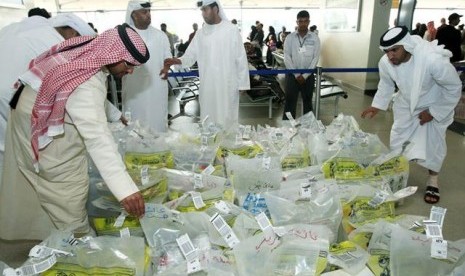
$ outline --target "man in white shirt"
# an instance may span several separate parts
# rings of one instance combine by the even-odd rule
[[[437,41],[429,42],[416,35],[410,35],[406,26],[399,26],[386,31],[380,39],[380,48],[386,53],[379,62],[380,79],[377,92],[370,107],[364,110],[360,116],[372,118],[381,110],[387,110],[397,86],[399,90],[393,105],[394,123],[391,130],[390,143],[391,149],[400,151],[408,142],[412,143],[411,147],[405,147],[404,155],[410,160],[416,160],[420,165],[428,170],[429,177],[426,184],[425,203],[436,204],[440,200],[438,176],[447,151],[445,137],[447,128],[453,121],[454,109],[461,96],[461,82],[455,69],[449,62],[452,53],[441,46],[437,46]]]
[[[182,57],[165,60],[165,73],[172,64],[182,64],[183,67],[190,67],[197,61],[199,69],[200,84],[199,97],[201,118],[208,116],[213,122],[221,125],[227,127],[238,122],[239,102],[239,90],[246,90],[250,89],[248,64],[246,55],[238,28],[229,21],[226,17],[219,1],[217,0],[205,0],[198,2],[198,6],[201,10],[205,23],[203,27],[197,32],[186,51]]]
[[[0,171],[0,187],[3,162],[5,139],[5,135],[9,112],[9,102],[14,92],[13,86],[20,74],[24,73],[28,68],[29,62],[34,58],[54,45],[72,37],[80,35],[90,35],[95,36],[96,34],[85,21],[73,14],[60,14],[53,18],[47,19],[41,16],[34,16],[26,18],[19,22],[11,24],[0,30],[0,65]]]
[[[105,112],[106,82],[108,72],[119,78],[133,71],[135,66],[145,63],[149,57],[149,53],[141,37],[126,24],[104,32],[95,38],[88,36],[72,38],[54,46],[31,62],[30,69],[20,76],[20,82],[10,104],[12,108],[8,122],[3,180],[3,184],[0,188],[0,238],[9,240],[22,239],[45,239],[52,229],[68,230],[80,235],[90,233],[90,229],[86,207],[89,185],[87,156],[90,155],[106,184],[128,214],[139,217],[144,214],[144,201],[138,188],[127,172],[108,126]]]
[[[309,31],[310,16],[307,11],[303,10],[297,14],[297,30],[286,36],[284,47],[284,62],[287,69],[314,69],[318,63],[320,52],[320,41],[318,37],[315,33]],[[294,119],[296,116],[296,109],[299,91],[301,95],[303,103],[303,114],[313,111],[312,104],[312,99],[315,82],[314,74],[306,73],[286,74],[285,85],[285,94],[286,92],[283,120],[287,120],[286,112],[290,112]]]
[[[137,0],[133,0],[128,3],[126,18],[126,23],[133,27],[143,39],[149,49],[151,56],[150,60],[141,66],[137,67],[131,75],[126,75],[122,80],[122,98],[123,110],[131,112],[131,117],[140,121],[159,133],[166,132],[168,125],[168,84],[166,80],[161,79],[158,75],[163,66],[164,59],[171,57],[170,46],[167,36],[161,31],[151,26],[151,7],[150,2]]]

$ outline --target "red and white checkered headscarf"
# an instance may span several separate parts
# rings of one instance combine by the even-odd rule
[[[52,141],[52,137],[64,133],[64,127],[65,105],[71,93],[79,86],[101,70],[103,66],[125,61],[134,65],[139,65],[146,62],[149,58],[149,52],[141,37],[131,28],[126,23],[106,31],[96,37],[84,36],[72,38],[54,46],[48,51],[31,61],[28,71],[19,78],[22,82],[30,85],[34,90],[39,91],[32,111],[31,122],[32,127],[31,132],[32,139],[31,143],[35,157],[35,164],[37,170],[38,152]]]

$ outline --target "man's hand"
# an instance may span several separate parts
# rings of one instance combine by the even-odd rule
[[[176,64],[181,64],[181,60],[177,58],[168,58],[164,60],[164,65],[159,74],[159,75],[161,78],[161,79],[165,80],[168,78],[168,74],[170,66]]]
[[[181,64],[181,60],[177,58],[168,58],[164,60],[164,67],[168,67],[168,69],[171,65],[180,64]]]
[[[379,109],[374,107],[370,107],[366,109],[362,112],[361,117],[363,118],[367,117],[371,119],[372,118],[379,112]]]
[[[420,112],[418,116],[418,117],[420,120],[420,125],[424,125],[424,124],[429,122],[433,120],[434,117],[430,114],[429,110],[425,110],[421,112]]]
[[[138,217],[138,218],[144,215],[145,211],[145,207],[144,200],[140,192],[137,192],[125,198],[121,201],[121,203],[128,214]]]
[[[128,120],[122,115],[121,114],[120,120],[123,125],[128,126]]]
[[[162,77],[160,78],[164,80],[168,79],[169,66],[164,66],[162,70],[160,71],[159,76]]]
[[[306,81],[304,77],[302,76],[304,75],[298,75],[300,76],[296,77],[297,82],[301,85],[304,85]]]

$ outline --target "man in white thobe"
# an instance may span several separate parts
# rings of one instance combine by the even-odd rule
[[[139,120],[157,132],[166,132],[168,124],[168,84],[166,80],[161,79],[158,75],[163,66],[163,61],[167,58],[172,57],[170,50],[170,45],[166,34],[150,25],[151,23],[150,2],[133,0],[128,3],[126,18],[126,22],[134,28],[143,39],[147,46],[151,55],[150,60],[145,64],[135,69],[133,74],[125,76],[122,81],[122,96],[123,110],[131,112],[131,117]]]
[[[404,153],[409,160],[415,160],[429,171],[429,177],[426,185],[425,202],[433,204],[440,200],[438,177],[447,150],[445,136],[447,128],[453,121],[454,109],[458,102],[461,95],[461,83],[455,68],[450,64],[449,59],[452,55],[450,51],[443,49],[443,46],[437,46],[437,41],[428,42],[415,35],[409,35],[407,27],[399,26],[388,30],[380,39],[380,48],[386,53],[379,62],[380,79],[377,92],[371,106],[362,112],[362,117],[373,117],[381,110],[387,109],[397,85],[399,90],[393,104],[394,122],[391,130],[390,145],[392,150],[400,150],[407,140],[412,143],[411,147],[407,147]]]
[[[197,61],[199,70],[200,84],[199,95],[201,119],[207,117],[213,122],[225,126],[238,123],[239,107],[239,91],[250,89],[249,75],[247,58],[240,34],[236,26],[231,23],[226,17],[219,1],[215,0],[198,1],[198,5],[201,9],[204,20],[206,24],[198,31],[182,57],[165,60],[165,68],[175,64],[182,64],[183,67],[190,67]]]
[[[11,24],[0,30],[0,60],[3,60],[0,64],[0,170],[0,186],[2,172],[4,153],[6,126],[10,109],[9,102],[14,92],[13,86],[19,76],[28,69],[29,62],[34,58],[54,45],[61,42],[66,39],[79,35],[90,35],[95,36],[96,34],[88,24],[74,14],[62,14],[53,18],[47,19],[41,16],[34,16],[26,18],[19,22]]]

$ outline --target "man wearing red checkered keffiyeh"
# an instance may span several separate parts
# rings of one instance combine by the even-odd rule
[[[140,36],[128,25],[124,24],[104,32],[95,38],[86,36],[70,39],[54,46],[48,51],[31,61],[28,71],[20,77],[19,88],[11,103],[12,109],[7,131],[5,172],[0,190],[0,239],[42,239],[48,236],[50,229],[70,229],[76,233],[86,233],[90,231],[87,216],[86,205],[88,190],[87,153],[90,155],[109,189],[130,215],[141,216],[144,212],[144,201],[137,187],[128,174],[106,122],[105,108],[106,90],[106,78],[108,73],[120,77],[133,71],[134,66],[141,65],[149,59],[149,52]]]

